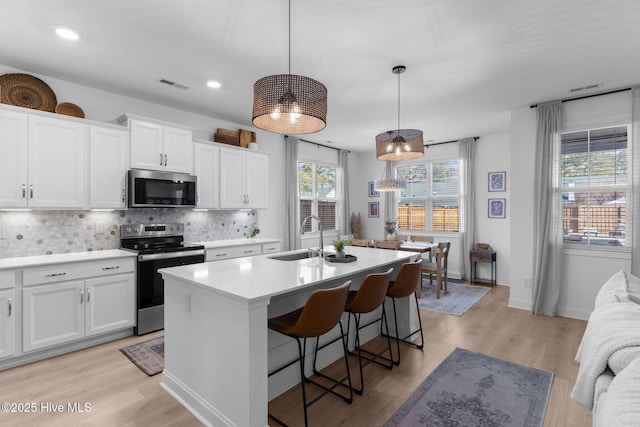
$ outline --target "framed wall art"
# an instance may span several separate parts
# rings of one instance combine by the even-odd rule
[[[380,192],[376,191],[374,188],[374,181],[369,181],[368,184],[368,191],[369,197],[378,197],[380,196]]]
[[[506,199],[502,198],[489,198],[488,201],[488,218],[506,218]]]
[[[499,192],[506,191],[506,172],[502,171],[503,172],[489,172],[488,177],[488,192]]]
[[[378,218],[379,216],[379,202],[369,202],[368,205],[368,216],[371,218]]]

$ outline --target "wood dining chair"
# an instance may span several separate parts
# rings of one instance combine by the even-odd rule
[[[375,248],[388,249],[399,250],[400,248],[401,242],[396,240],[392,240],[394,241],[376,241],[374,242],[374,246]]]
[[[350,239],[348,243],[352,246],[365,247],[372,247],[371,242],[370,240],[362,239]]]
[[[424,242],[434,242],[434,237],[432,236],[412,235],[411,234],[410,239],[411,241]]]
[[[445,295],[448,294],[448,256],[451,244],[450,242],[442,242],[438,244],[437,251],[435,255],[435,261],[429,261],[424,258],[421,262],[422,274],[429,274],[430,285],[434,283],[432,281],[434,274],[436,277],[436,298],[440,299],[440,291],[444,283],[444,291]]]

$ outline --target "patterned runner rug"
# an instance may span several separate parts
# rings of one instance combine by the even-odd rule
[[[128,359],[149,376],[152,376],[158,374],[164,370],[164,337],[160,337],[151,340],[126,347],[120,350]]]
[[[484,296],[484,295],[492,289],[488,287],[458,283],[449,280],[448,287],[449,292],[446,296],[441,290],[440,299],[436,299],[435,290],[436,292],[435,279],[433,285],[430,285],[428,279],[423,279],[422,291],[421,297],[418,302],[420,308],[458,316],[461,316],[465,312]]]
[[[429,375],[413,394],[384,425],[384,427],[444,426],[531,427],[541,427],[543,423],[554,374],[462,349],[457,348]]]

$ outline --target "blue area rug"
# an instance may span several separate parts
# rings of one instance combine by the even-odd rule
[[[446,296],[441,289],[440,299],[436,299],[435,293],[436,289],[435,280],[433,285],[429,285],[428,279],[423,280],[421,297],[418,302],[420,308],[440,312],[457,316],[461,316],[465,312],[486,294],[491,288],[480,286],[463,284],[449,281],[448,286],[449,293]]]
[[[384,427],[444,426],[527,427],[541,427],[543,423],[554,374],[462,349],[457,348],[424,381],[413,394],[389,420],[385,423]]]

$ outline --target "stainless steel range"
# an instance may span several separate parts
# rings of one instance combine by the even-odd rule
[[[184,223],[172,223],[170,224],[145,224],[121,225],[121,248],[138,253],[137,272],[137,326],[134,333],[141,335],[164,328],[164,283],[158,269],[189,264],[205,262],[205,251],[204,246],[184,243]]]

